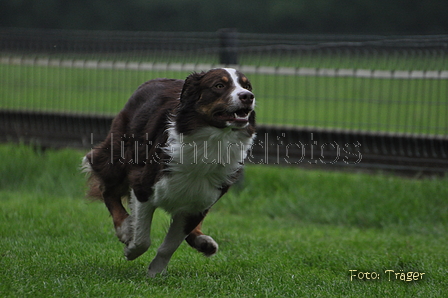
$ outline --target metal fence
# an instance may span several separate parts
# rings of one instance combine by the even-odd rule
[[[0,106],[2,117],[0,124],[3,139],[24,137],[37,125],[28,123],[28,128],[23,127],[29,119],[41,119],[30,115],[51,113],[53,120],[64,114],[63,119],[74,117],[110,117],[119,111],[130,95],[143,81],[158,77],[185,78],[191,71],[199,71],[230,64],[244,72],[251,79],[257,98],[257,116],[262,128],[257,149],[263,158],[258,158],[258,163],[266,163],[270,156],[274,163],[335,164],[390,168],[413,167],[418,170],[430,169],[445,172],[448,167],[448,36],[407,36],[393,37],[371,36],[324,36],[243,34],[230,29],[212,33],[110,32],[0,29]],[[73,135],[82,134],[83,144],[97,128],[87,127],[84,132],[74,129]],[[314,144],[324,159],[309,159]],[[48,133],[53,140],[56,132]],[[354,163],[360,155],[363,161]],[[348,157],[355,157],[350,164]]]

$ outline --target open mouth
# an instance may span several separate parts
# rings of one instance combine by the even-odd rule
[[[240,109],[233,112],[224,111],[220,111],[214,114],[214,118],[221,121],[235,122],[238,123],[246,123],[249,121],[249,117],[253,109],[245,108],[244,109]]]

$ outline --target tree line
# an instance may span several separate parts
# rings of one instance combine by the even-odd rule
[[[0,27],[13,27],[53,29],[156,31],[215,31],[221,28],[236,28],[239,32],[258,33],[290,33],[305,34],[326,33],[349,34],[448,34],[448,0],[378,0],[374,1],[368,0],[237,0],[218,1],[188,0],[153,0],[149,1],[139,0],[78,0],[74,1],[52,0],[41,1],[21,0],[2,0],[0,4]]]

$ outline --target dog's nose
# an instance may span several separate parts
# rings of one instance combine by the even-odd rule
[[[239,98],[243,103],[243,104],[247,104],[249,105],[253,103],[254,99],[254,94],[252,92],[248,91],[242,91],[237,94]]]

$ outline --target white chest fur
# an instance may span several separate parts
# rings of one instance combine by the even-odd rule
[[[230,129],[220,129],[213,127],[205,127],[192,134],[186,135],[178,134],[173,126],[168,129],[168,146],[163,149],[172,157],[169,163],[169,173],[156,183],[154,191],[154,204],[172,214],[180,212],[201,212],[212,206],[220,196],[221,192],[220,187],[229,182],[229,178],[240,168],[253,141],[253,137],[248,137],[244,131],[234,131]]]

